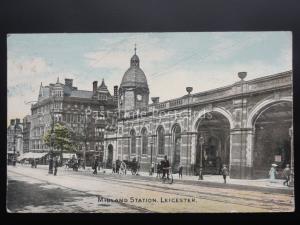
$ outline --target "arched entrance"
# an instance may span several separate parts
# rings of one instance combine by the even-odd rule
[[[181,157],[181,129],[179,125],[177,124],[176,124],[173,129],[172,132],[173,151],[172,160],[172,168],[176,171],[180,163]]]
[[[108,146],[108,154],[107,163],[106,167],[108,168],[112,168],[113,158],[113,146],[114,145],[110,144]]]
[[[197,124],[197,139],[196,152],[195,169],[195,173],[198,174],[199,173],[201,153],[201,146],[202,148],[202,166],[204,174],[220,174],[220,171],[223,164],[229,165],[230,157],[230,124],[228,119],[223,115],[219,112],[213,112],[215,111],[204,114],[198,121]]]
[[[290,138],[289,133],[289,129],[292,125],[292,103],[287,101],[280,102],[275,102],[262,108],[253,120],[253,126],[255,129],[254,143],[253,154],[253,170],[254,178],[264,178],[268,177],[268,172],[272,164],[274,163],[278,165],[278,171],[282,170],[286,165],[286,164],[290,164],[291,152]]]

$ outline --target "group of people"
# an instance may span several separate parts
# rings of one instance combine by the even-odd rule
[[[289,186],[290,182],[291,172],[289,163],[288,165],[287,163],[282,173],[284,180],[283,185]],[[275,183],[276,177],[278,174],[276,167],[277,167],[277,164],[272,164],[271,168],[269,172],[269,176],[270,180],[271,183]]]

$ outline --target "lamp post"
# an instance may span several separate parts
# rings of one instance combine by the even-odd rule
[[[294,153],[293,138],[293,126],[289,129],[289,133],[291,140],[291,172],[289,186],[293,187],[294,185]]]
[[[53,174],[53,162],[54,146],[55,139],[56,137],[54,132],[55,118],[55,114],[54,110],[55,104],[55,96],[53,96],[52,101],[53,107],[54,108],[50,109],[51,123],[51,128],[50,145],[49,164],[49,168],[48,172],[49,174]]]
[[[51,130],[50,143],[50,147],[49,162],[49,168],[48,172],[49,174],[53,174],[53,152],[54,148],[55,134],[53,131],[54,130]]]
[[[200,163],[199,176],[199,180],[203,180],[203,175],[202,166],[203,168],[202,162],[203,160],[202,159],[203,151],[204,137],[201,135],[199,139],[200,145]]]
[[[13,166],[16,166],[16,128],[17,122],[15,122],[14,129],[14,146],[13,157],[13,161],[12,159]]]
[[[243,93],[244,95],[244,88],[243,90],[244,84],[244,80],[247,76],[247,72],[238,72],[238,77],[242,80],[240,81],[241,85],[241,118],[241,123],[240,127],[241,131],[240,142],[240,175],[240,179],[242,179],[243,175],[242,167],[243,161],[242,155],[243,149],[243,130],[244,126],[243,122],[244,118],[244,98]]]
[[[187,133],[187,160],[186,167],[187,165],[186,170],[186,174],[188,174],[188,155],[190,151],[189,137],[189,133],[188,133],[190,129],[189,119],[190,111],[190,95],[192,94],[189,94],[193,91],[193,87],[186,87],[186,91],[188,92],[188,118]]]
[[[153,154],[153,141],[151,138],[150,145],[150,149],[151,153],[150,158],[150,175],[152,175],[152,168]]]

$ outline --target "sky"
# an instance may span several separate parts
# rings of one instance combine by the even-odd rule
[[[247,72],[246,80],[291,70],[292,66],[292,32],[199,32],[185,33],[112,33],[70,34],[66,33],[58,34],[9,34],[7,38],[7,93],[8,101],[7,114],[8,120],[15,118],[22,118],[30,113],[30,108],[32,101],[37,101],[40,84],[46,85],[56,82],[57,78],[63,83],[65,78],[72,78],[74,86],[81,90],[92,90],[92,82],[96,80],[100,83],[103,78],[112,95],[114,85],[120,85],[123,75],[130,65],[130,59],[134,53],[134,47],[136,43],[141,68],[146,75],[150,91],[150,97],[160,97],[160,101],[181,97],[186,94],[186,87],[191,85],[194,89],[192,93],[196,93],[232,84],[239,80],[237,73],[243,71]]]

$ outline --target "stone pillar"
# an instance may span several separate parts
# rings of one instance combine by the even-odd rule
[[[230,133],[230,176],[231,178],[240,179],[252,179],[253,177],[253,153],[254,137],[254,133],[252,129],[246,128],[240,129],[242,128],[235,128],[237,129],[232,129]]]
[[[191,174],[189,175],[194,175],[194,169],[196,162],[196,155],[197,139],[197,133],[193,132],[195,133],[191,133],[191,140],[190,145],[191,143],[190,156],[190,166]]]

